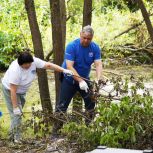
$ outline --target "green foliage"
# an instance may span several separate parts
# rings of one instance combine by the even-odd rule
[[[101,11],[105,13],[107,12],[107,9],[105,8],[109,8],[113,9],[116,8],[120,10],[126,10],[127,8],[132,12],[137,12],[135,11],[139,10],[139,8],[137,2],[132,0],[105,0],[101,1],[101,6],[102,4]],[[152,1],[148,0],[143,1],[146,3],[144,4],[150,3],[148,4],[152,4]]]
[[[122,0],[103,0],[102,3],[102,10],[107,7],[109,7],[113,9],[116,8],[121,9],[125,8],[124,1]]]
[[[76,141],[80,149],[79,151],[83,153],[86,149],[90,150],[99,145],[105,145],[109,147],[117,147],[130,148],[145,149],[152,146],[152,140],[153,132],[152,128],[153,124],[152,118],[153,114],[152,108],[153,109],[152,103],[153,99],[150,95],[148,91],[144,89],[143,81],[142,77],[134,83],[130,88],[131,92],[130,96],[127,95],[128,91],[127,85],[129,80],[123,81],[119,78],[111,81],[114,82],[114,86],[120,94],[124,95],[119,102],[114,101],[113,98],[108,99],[103,97],[103,96],[99,99],[99,103],[97,105],[97,114],[95,119],[89,127],[86,127],[83,123],[78,125],[78,124],[73,122],[68,124],[64,127],[63,131],[67,136],[70,141]],[[143,89],[144,91],[143,95],[138,94],[139,89]]]
[[[25,16],[21,13],[23,10],[22,6],[23,8],[22,2],[24,1],[14,1],[6,0],[8,1],[3,1],[1,2],[0,13],[0,52],[0,62],[1,68],[5,67],[9,67],[8,66],[10,63],[12,61],[25,45],[24,42],[23,36],[20,30],[21,18],[22,16],[22,20],[25,20]]]
[[[79,36],[79,33],[82,27],[82,23],[83,23],[82,19],[83,15],[82,16],[83,6],[83,1],[81,0],[70,0],[72,1],[68,1],[66,6],[67,12],[67,19],[68,17],[67,24],[67,35],[66,39],[69,41],[71,41],[77,37],[75,36]]]
[[[94,40],[99,44],[103,51],[103,58],[125,58],[124,53],[119,50],[116,50],[115,47],[119,45],[123,45],[129,43],[138,43],[138,45],[143,46],[148,42],[148,37],[147,30],[144,25],[139,28],[121,36],[115,40],[113,39],[116,35],[125,30],[134,24],[138,23],[142,20],[142,16],[140,11],[129,11],[128,7],[131,7],[136,9],[131,0],[103,0],[94,0],[93,2],[92,21],[92,25],[95,30]],[[32,51],[33,45],[32,47],[31,35],[28,22],[23,0],[2,0],[0,10],[0,30],[2,34],[0,36],[3,42],[6,40],[9,44],[3,44],[12,53],[4,56],[4,54],[1,55],[1,62],[4,66],[9,64],[14,58],[15,53],[14,50],[21,50],[21,48],[30,48]],[[40,1],[36,0],[35,3],[36,13],[40,30],[42,35],[42,39],[45,52],[45,56],[52,48],[52,34],[50,24],[50,8],[48,0]],[[67,16],[69,19],[67,22],[67,26],[66,43],[67,43],[78,37],[82,24],[83,0],[71,0],[66,2],[67,12]],[[148,10],[151,10],[152,2],[148,0],[144,0],[145,3]],[[140,60],[140,64],[149,59],[145,53],[145,58]],[[5,50],[3,46],[0,50]],[[13,51],[14,55],[12,56]]]
[[[11,34],[3,33],[1,30],[0,33],[0,63],[4,64],[7,67],[14,58],[15,60],[15,58],[20,51],[21,51],[23,46],[22,45],[21,39],[19,35],[18,34],[14,35],[16,34]]]

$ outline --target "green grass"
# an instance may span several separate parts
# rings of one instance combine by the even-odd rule
[[[7,138],[8,134],[9,124],[10,121],[9,114],[3,114],[3,115],[0,119],[0,137],[5,138]]]

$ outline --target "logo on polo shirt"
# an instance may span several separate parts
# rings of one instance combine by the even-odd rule
[[[93,57],[93,52],[89,52],[89,57]]]
[[[36,70],[32,70],[31,73],[34,74],[36,73]]]

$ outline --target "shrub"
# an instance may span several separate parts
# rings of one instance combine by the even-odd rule
[[[114,101],[110,94],[106,97],[101,96],[97,105],[96,110],[96,114],[97,114],[95,119],[89,127],[85,126],[83,122],[79,124],[74,122],[69,123],[64,126],[63,133],[66,134],[69,141],[76,142],[78,146],[78,151],[83,152],[90,150],[99,145],[105,145],[109,147],[114,147],[144,149],[148,148],[152,146],[153,135],[153,131],[152,127],[153,125],[153,113],[152,109],[153,109],[152,103],[153,99],[152,97],[145,88],[144,90],[143,79],[141,78],[129,87],[128,80],[124,81],[120,79],[113,79],[114,87],[117,95],[123,95],[119,102]],[[143,94],[141,96],[138,92],[140,89],[143,90]]]

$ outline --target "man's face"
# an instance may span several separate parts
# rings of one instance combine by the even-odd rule
[[[81,31],[80,36],[81,45],[85,47],[89,46],[90,42],[92,41],[93,35],[89,34],[91,33],[85,32],[84,33],[82,32]]]
[[[32,63],[26,63],[20,66],[24,69],[29,69],[30,68]]]

